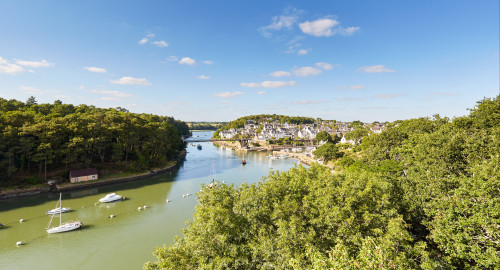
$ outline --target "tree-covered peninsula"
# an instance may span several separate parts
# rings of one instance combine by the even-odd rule
[[[68,170],[85,168],[92,166],[102,169],[111,170],[115,169],[131,171],[137,171],[163,165],[172,160],[176,160],[184,146],[181,136],[190,134],[186,124],[171,117],[131,113],[122,108],[106,109],[85,105],[74,106],[57,101],[52,104],[38,104],[32,96],[26,103],[15,100],[0,99],[0,186],[10,186],[41,183],[46,179],[46,175],[58,179],[68,179]]]
[[[256,184],[236,186],[224,184],[198,192],[198,203],[193,220],[189,222],[182,238],[176,238],[174,244],[157,248],[154,253],[158,260],[146,264],[145,269],[500,269],[500,100],[498,96],[493,99],[484,99],[473,108],[468,116],[451,119],[439,117],[414,119],[394,122],[383,133],[365,136],[360,144],[344,150],[342,156],[334,156],[335,170],[316,164],[307,169],[300,166],[285,172],[274,172]]]

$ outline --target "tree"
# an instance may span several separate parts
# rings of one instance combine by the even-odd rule
[[[37,104],[37,101],[35,97],[33,96],[31,96],[27,99],[26,104],[29,106]]]
[[[324,131],[320,132],[316,135],[316,141],[321,142],[319,141],[328,142],[332,142],[333,140],[331,136],[328,132]]]
[[[328,142],[317,148],[313,153],[316,157],[322,158],[323,160],[327,162],[341,157],[343,154],[339,151],[338,146],[330,142]]]

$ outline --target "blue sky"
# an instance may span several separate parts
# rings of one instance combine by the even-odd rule
[[[51,103],[58,99],[71,104],[89,104],[101,107],[124,107],[133,112],[166,115],[185,121],[229,121],[245,115],[268,113],[341,120],[388,121],[440,114],[449,117],[465,115],[475,102],[485,97],[493,97],[499,94],[499,0],[463,1],[202,1],[0,1],[0,98],[24,100],[34,95],[40,103]]]

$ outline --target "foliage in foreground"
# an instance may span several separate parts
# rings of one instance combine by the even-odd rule
[[[385,132],[365,137],[357,152],[345,151],[346,155],[337,160],[336,174],[316,164],[307,169],[300,166],[285,172],[272,173],[259,183],[235,187],[224,185],[201,192],[193,220],[183,232],[184,238],[176,238],[174,245],[157,248],[154,253],[158,260],[145,265],[146,269],[395,269],[500,269],[500,99],[482,99],[469,115],[451,120],[436,116],[433,120],[424,118],[399,121]]]

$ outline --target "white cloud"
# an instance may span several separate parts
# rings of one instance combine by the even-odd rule
[[[179,62],[179,64],[193,65],[197,62],[195,60],[189,57],[183,57]]]
[[[258,91],[257,93],[258,95],[262,95],[266,94],[266,91]]]
[[[264,81],[260,83],[241,83],[240,85],[245,87],[254,88],[258,87],[269,88],[276,88],[293,86],[295,85],[295,81]]]
[[[168,61],[177,62],[178,61],[178,57],[176,56],[169,56],[169,57],[165,59]]]
[[[309,51],[306,49],[301,49],[296,53],[299,55],[307,55]]]
[[[269,75],[273,77],[290,77],[291,75],[291,73],[286,71],[276,71],[269,74]]]
[[[365,85],[354,85],[350,86],[344,87],[345,89],[352,90],[360,90],[365,89]]]
[[[282,29],[291,29],[298,19],[301,12],[303,11],[293,8],[286,8],[283,15],[276,16],[272,17],[271,23],[269,25],[261,27],[259,30],[264,36],[269,37],[271,36],[271,31],[278,31]]]
[[[213,94],[213,96],[221,98],[231,98],[235,97],[239,95],[243,95],[244,93],[245,92],[236,91],[234,92],[225,92]]]
[[[390,69],[388,68],[383,65],[375,65],[373,66],[364,66],[359,68],[358,70],[359,72],[372,73],[378,73],[389,72],[393,72],[396,70]]]
[[[158,47],[167,47],[169,44],[167,42],[163,41],[154,41],[150,43]]]
[[[318,37],[324,36],[326,37],[334,35],[332,28],[338,25],[340,23],[334,19],[324,18],[323,19],[319,19],[314,21],[307,21],[303,23],[300,23],[299,26],[303,33]]]
[[[358,98],[350,97],[345,97],[343,98],[337,98],[338,101],[347,101],[345,102],[354,101],[361,101],[366,99],[362,98]]]
[[[123,77],[118,80],[110,80],[111,83],[125,85],[152,85],[144,78],[139,78],[127,77]]]
[[[103,68],[93,67],[84,67],[84,69],[91,72],[100,73],[106,73],[107,71],[107,70]]]
[[[89,90],[89,92],[100,94],[110,95],[116,97],[121,98],[130,97],[133,95],[131,94],[114,90]]]
[[[16,64],[27,67],[36,68],[45,67],[49,67],[55,65],[52,63],[50,63],[45,60],[39,61],[27,61],[23,60],[15,59]]]
[[[207,80],[205,79],[210,79],[210,77],[206,75],[201,75],[196,77],[199,79],[202,79]]]
[[[103,97],[99,98],[99,100],[106,101],[121,101],[121,100],[120,98],[112,97]]]
[[[353,34],[361,28],[359,27],[348,27],[346,28],[340,28],[336,30],[336,32],[344,36],[349,36]]]
[[[290,103],[296,105],[300,105],[317,104],[329,102],[326,100],[299,100],[301,101],[297,101]]]
[[[202,62],[205,64],[210,65],[214,63],[214,61],[210,60],[206,60]]]
[[[35,94],[40,95],[44,94],[44,91],[34,87],[27,86],[21,85],[19,88],[20,90],[29,94]]]
[[[143,45],[147,43],[149,41],[148,38],[145,37],[141,39],[138,43],[139,45]]]
[[[404,96],[403,94],[380,94],[378,95],[372,96],[376,98],[388,99]]]
[[[301,67],[299,68],[294,68],[293,71],[294,75],[301,77],[314,76],[315,76],[321,73],[323,71],[319,69],[312,67]]]
[[[0,73],[13,74],[24,72],[25,70],[22,66],[15,64],[9,62],[8,60],[1,57],[0,58]]]
[[[298,24],[303,33],[314,36],[319,37],[327,37],[332,36],[338,34],[345,36],[349,36],[353,34],[361,28],[359,27],[348,27],[344,28],[339,26],[340,22],[334,19],[328,18],[324,18],[313,21],[308,21]]]
[[[333,69],[333,66],[331,64],[322,62],[317,62],[319,63],[315,63],[315,67],[316,66],[325,70],[329,70]]]
[[[226,104],[228,104],[232,102],[229,100],[222,100],[221,103]]]
[[[151,38],[155,37],[155,34],[154,33],[150,33],[146,35],[147,37]]]

